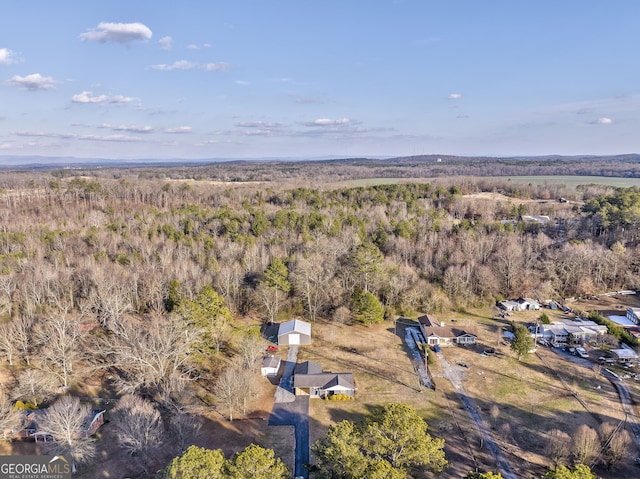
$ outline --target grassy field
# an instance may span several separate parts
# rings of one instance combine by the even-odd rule
[[[581,423],[596,428],[603,422],[619,422],[625,418],[615,389],[606,379],[589,368],[572,363],[565,354],[540,346],[537,354],[518,361],[507,346],[500,341],[501,331],[510,324],[504,319],[493,319],[492,310],[465,313],[452,313],[436,318],[478,334],[479,344],[473,348],[449,348],[442,351],[446,359],[464,375],[463,385],[492,431],[510,463],[520,478],[536,478],[541,476],[549,465],[545,452],[546,439],[550,430],[559,429],[571,435]],[[372,407],[390,401],[406,402],[417,408],[429,424],[431,433],[446,440],[445,450],[451,466],[438,477],[457,479],[475,467],[492,470],[495,466],[493,459],[482,446],[481,440],[450,383],[442,377],[437,364],[431,366],[438,390],[418,390],[417,381],[410,358],[400,336],[395,334],[393,322],[370,327],[335,325],[320,322],[314,325],[314,344],[301,350],[299,360],[312,360],[320,362],[326,370],[337,372],[353,372],[358,386],[357,400],[349,402],[336,402],[317,400],[311,401],[311,443],[324,435],[328,426],[343,419],[360,420]],[[630,477],[638,471],[632,460],[640,451],[633,450],[625,463],[609,471],[597,467],[597,474],[604,479]],[[535,321],[541,312],[514,313],[513,319],[519,322]],[[487,347],[497,348],[496,357],[485,357],[480,354]],[[498,405],[499,415],[495,420],[490,413],[493,404]],[[457,366],[459,362],[466,362],[470,367]],[[545,311],[554,319],[555,312]]]

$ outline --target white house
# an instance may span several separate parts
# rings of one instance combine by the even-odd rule
[[[471,345],[476,343],[477,336],[467,332],[459,328],[444,325],[444,323],[438,323],[429,318],[426,314],[418,318],[420,329],[426,341],[429,346],[439,345],[440,346],[463,345]]]
[[[502,301],[498,303],[498,307],[504,310],[509,311],[540,310],[540,303],[535,300],[527,298],[520,298],[516,300],[512,300]]]
[[[307,345],[311,344],[311,324],[298,319],[294,319],[281,324],[280,323],[278,334],[278,344],[283,346],[296,345]]]
[[[317,398],[328,397],[337,394],[343,394],[349,396],[354,396],[356,389],[352,373],[340,373],[324,372],[320,364],[312,361],[308,361],[297,365],[294,371],[294,389],[296,395],[308,395]]]

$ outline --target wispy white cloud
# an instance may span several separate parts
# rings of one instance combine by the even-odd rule
[[[249,121],[245,122],[240,122],[235,125],[242,128],[278,128],[283,126],[283,124],[277,122],[255,121]]]
[[[170,64],[158,64],[150,66],[153,69],[162,71],[185,70],[189,70],[198,69],[208,71],[225,71],[229,69],[229,65],[223,62],[213,63],[201,63],[184,60],[180,60]]]
[[[0,48],[0,64],[9,64],[16,63],[19,61],[17,60],[15,52],[6,48]]]
[[[136,142],[141,141],[141,138],[137,137],[118,134],[106,136],[98,135],[80,135],[64,133],[33,132],[29,131],[19,131],[14,133],[17,136],[24,137],[51,138],[67,140],[97,141],[104,142]]]
[[[155,131],[153,127],[148,125],[143,126],[131,125],[120,125],[118,126],[112,127],[112,131],[121,131],[133,133],[145,133],[143,134],[152,133]]]
[[[591,124],[604,125],[608,125],[613,123],[613,121],[611,118],[607,117],[602,117],[594,121],[588,122]]]
[[[166,128],[163,130],[165,133],[174,134],[184,134],[192,132],[192,127],[190,126],[178,126],[180,127],[170,128]]]
[[[38,73],[23,76],[13,76],[7,83],[10,85],[25,89],[30,91],[47,90],[54,89],[57,82],[51,77],[43,76]]]
[[[469,118],[469,115],[465,114],[460,114],[455,117],[458,119],[464,119]]]
[[[117,96],[113,96],[109,97],[109,102],[112,103],[119,104],[128,103],[133,101],[137,99],[120,95],[115,95]]]
[[[163,71],[182,70],[187,70],[194,69],[198,67],[198,63],[192,62],[185,60],[180,60],[170,64],[160,64],[152,65],[150,68]]]
[[[110,103],[119,104],[128,103],[134,100],[134,98],[119,95],[115,96],[101,95],[95,95],[90,91],[83,91],[82,93],[76,94],[72,96],[72,103],[89,104],[97,104]]]
[[[331,119],[325,118],[319,118],[312,121],[303,124],[306,126],[333,127],[343,125],[348,125],[353,121],[348,118]]]
[[[166,36],[161,38],[158,42],[158,45],[159,43],[161,49],[166,50],[171,50],[172,48],[172,37],[170,36]]]
[[[229,68],[229,64],[228,64],[224,62],[219,62],[215,63],[207,63],[202,65],[202,68],[207,71],[227,71]]]
[[[236,80],[234,83],[241,86],[246,86],[250,84],[251,83],[245,80]]]
[[[130,43],[138,41],[146,41],[150,40],[152,36],[152,32],[150,28],[143,24],[138,22],[132,23],[120,23],[100,22],[98,26],[80,35],[80,39],[84,41],[98,41],[104,43],[108,42],[121,43]]]
[[[198,45],[192,44],[190,44],[186,46],[186,49],[193,50],[198,50],[200,47]]]
[[[450,99],[454,100],[462,98],[463,95],[459,93],[452,93],[448,95],[448,99]]]
[[[93,95],[93,93],[89,91],[83,91],[82,93],[76,94],[72,96],[72,103],[103,103],[107,101],[109,97],[106,95]]]

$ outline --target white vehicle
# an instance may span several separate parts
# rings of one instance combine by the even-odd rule
[[[587,352],[584,348],[580,347],[577,347],[575,350],[577,355],[578,355],[583,358],[587,358],[589,357]]]

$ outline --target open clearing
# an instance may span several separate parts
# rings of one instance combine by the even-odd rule
[[[451,313],[439,318],[479,335],[479,344],[472,348],[445,348],[441,354],[462,374],[464,386],[518,477],[534,479],[541,476],[549,465],[544,449],[549,430],[559,429],[570,434],[582,423],[597,428],[600,423],[609,421],[617,423],[625,417],[615,389],[605,378],[590,368],[572,363],[563,354],[540,346],[537,353],[519,362],[499,339],[503,328],[510,326],[505,319],[492,319],[493,310],[465,313]],[[358,391],[356,401],[338,402],[315,400],[311,402],[311,443],[324,435],[329,425],[344,419],[358,421],[375,406],[389,401],[401,401],[416,407],[429,424],[430,433],[446,440],[445,452],[452,466],[437,477],[458,478],[475,467],[495,471],[495,465],[451,384],[443,378],[438,364],[432,365],[437,391],[419,389],[409,354],[391,322],[371,327],[337,325],[319,322],[313,325],[314,343],[300,352],[298,361],[311,360],[320,362],[326,370],[337,372],[354,372]],[[634,448],[628,458],[609,472],[596,466],[597,474],[604,479],[631,477],[638,472],[632,458],[640,453]],[[513,314],[516,321],[535,321],[540,312],[533,311]],[[497,352],[495,357],[481,356],[485,347],[494,347]],[[498,405],[499,415],[494,419],[489,412],[494,404]],[[457,364],[463,362],[471,367],[465,368]],[[545,311],[553,318],[556,312]]]

